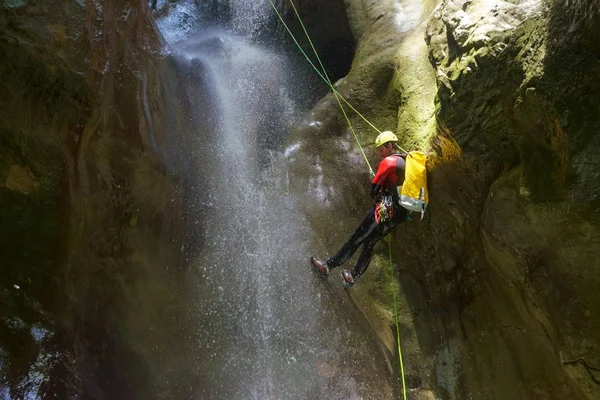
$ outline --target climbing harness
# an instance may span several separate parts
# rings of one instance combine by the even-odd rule
[[[392,195],[386,194],[381,196],[381,199],[377,203],[375,209],[375,220],[377,224],[379,224],[391,220],[394,214],[393,200]]]

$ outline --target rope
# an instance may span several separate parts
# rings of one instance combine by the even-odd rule
[[[321,60],[316,49],[296,8],[294,4],[293,0],[290,0],[290,3],[299,22],[317,59],[321,68],[326,79],[326,83],[332,88],[334,87]],[[333,92],[336,99],[345,118],[362,154],[372,175],[374,175],[373,170],[366,156],[358,138],[355,131],[345,110],[340,100],[341,95],[335,89]]]
[[[395,319],[397,334],[397,343],[399,358],[399,364],[401,372],[402,377],[403,395],[404,400],[406,400],[406,393],[405,376],[403,364],[403,360],[401,348],[400,332],[399,325],[398,313],[396,295],[394,280],[394,273],[392,259],[392,254],[391,239],[388,240],[389,246],[389,254],[391,274],[391,283],[393,294],[394,303]]]
[[[352,110],[377,132],[380,133],[383,132],[375,126],[350,103],[339,93],[332,84],[319,70],[308,56],[299,43],[291,31],[281,15],[274,4],[272,0],[269,1],[276,14],[294,42],[300,51],[317,74],[341,100],[343,100],[346,105]],[[298,20],[302,23],[301,19]],[[304,25],[302,24],[305,31]],[[406,152],[405,150],[401,149],[402,150]]]
[[[375,130],[379,133],[382,132],[376,127],[365,117],[348,102],[323,75],[308,56],[299,43],[285,22],[283,18],[279,12],[276,8],[272,0],[269,1],[275,12],[297,46],[301,52],[307,60],[311,66],[323,81],[330,87],[333,92],[338,94],[342,100],[368,124]]]
[[[329,87],[335,95],[339,97],[352,110],[379,134],[383,132],[374,125],[350,103],[337,91],[329,79],[323,75],[308,56],[299,43],[285,22],[272,0],[269,0],[270,4],[283,25],[300,51],[317,74]],[[296,14],[312,47],[312,42],[310,39],[302,21],[297,12],[295,7]],[[397,145],[403,152],[407,153],[409,152]],[[318,59],[318,55],[313,46],[313,48]]]
[[[346,119],[358,145],[365,160],[372,174],[373,171],[371,167],[355,132],[343,106],[340,99],[344,101],[347,105],[369,125],[380,134],[382,132],[376,127],[348,102],[334,87],[318,54],[302,20],[292,0],[289,1],[314,53],[323,72],[322,74],[305,52],[287,25],[279,12],[275,6],[272,0],[268,0],[282,23],[299,49],[311,66],[321,78],[331,89]],[[389,240],[389,254],[391,274],[391,281],[394,303],[395,320],[397,333],[397,342],[399,358],[399,364],[401,372],[403,391],[403,398],[406,400],[406,392],[405,377],[401,347],[398,311],[394,279],[394,274],[392,256],[391,240]],[[406,153],[408,152],[396,144],[396,146]]]

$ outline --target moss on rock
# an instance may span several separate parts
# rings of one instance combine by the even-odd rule
[[[400,271],[402,331],[415,330],[406,355],[422,386],[441,398],[597,398],[597,322],[585,311],[598,307],[594,289],[599,276],[594,266],[599,250],[596,242],[598,217],[598,118],[597,52],[599,43],[591,27],[600,17],[588,0],[577,1],[568,7],[564,2],[503,2],[446,0],[435,10],[419,38],[420,25],[409,32],[398,32],[391,2],[346,1],[353,32],[360,38],[351,72],[338,85],[350,102],[378,127],[398,131],[405,146],[431,149],[428,167],[430,196],[429,215],[422,223],[403,224],[393,237],[393,258]],[[371,267],[351,291],[386,347],[393,352],[392,315],[384,245],[380,247]],[[355,200],[365,178],[359,172],[360,157],[337,156],[319,164],[318,174],[325,180],[341,167],[349,173],[330,182],[329,210],[337,209],[342,220],[334,230],[352,230],[351,215],[357,208],[344,206],[344,202],[367,206]],[[351,141],[339,118],[334,126],[323,118],[320,130],[326,142],[330,134]],[[322,148],[306,138],[311,131],[308,124],[298,128],[293,140],[305,142],[306,159],[311,159],[310,150]],[[361,141],[368,149],[377,133],[353,115]],[[321,215],[322,204],[307,202],[307,215]],[[335,116],[335,105],[327,99],[319,105]],[[315,235],[332,236],[330,229],[319,230],[316,223]],[[310,181],[316,172],[303,170],[302,177]],[[342,150],[355,153],[357,148],[351,145]]]

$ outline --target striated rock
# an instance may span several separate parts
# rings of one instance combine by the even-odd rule
[[[402,342],[409,387],[432,392],[436,398],[591,399],[600,396],[598,383],[600,327],[593,311],[600,309],[598,257],[600,253],[598,182],[599,74],[600,38],[593,27],[600,23],[600,13],[591,1],[496,1],[446,0],[436,8],[416,2],[347,1],[348,18],[359,43],[350,73],[338,84],[339,91],[377,127],[398,131],[403,146],[429,149],[432,153],[429,164],[430,212],[422,223],[404,223],[393,236],[393,258],[399,270]],[[367,207],[364,189],[368,181],[359,152],[332,98],[328,95],[296,130],[293,140],[302,146],[295,159],[319,167],[296,172],[309,182],[317,177],[328,188],[326,202],[316,195],[305,212],[314,219],[315,233],[326,238],[322,248],[331,251],[341,244]],[[391,323],[387,245],[380,246],[380,254],[352,293],[389,350],[395,352]],[[395,22],[398,3],[408,10],[423,6],[419,21],[403,32]],[[369,147],[376,135],[352,114],[361,143]],[[334,211],[339,221],[333,231],[322,223]],[[317,130],[310,121],[322,122]]]
[[[533,398],[596,398],[599,392],[593,376],[597,354],[587,351],[581,362],[573,363],[566,354],[583,354],[571,344],[582,340],[598,343],[597,323],[584,316],[584,310],[600,307],[600,299],[594,294],[600,277],[593,266],[600,250],[597,242],[583,239],[596,234],[598,215],[594,197],[576,201],[580,151],[589,152],[576,145],[581,135],[592,138],[598,126],[596,113],[586,112],[586,128],[567,122],[569,113],[578,113],[583,99],[598,97],[587,89],[598,71],[587,54],[597,53],[598,45],[581,36],[581,31],[594,35],[589,29],[590,21],[598,21],[599,14],[584,6],[588,13],[579,20],[581,2],[566,7],[562,2],[524,2],[503,3],[447,1],[439,8],[428,27],[427,39],[438,78],[438,125],[444,132],[435,145],[441,158],[432,172],[433,193],[440,180],[453,179],[456,188],[446,187],[436,195],[446,199],[440,207],[460,207],[457,211],[431,220],[430,224],[447,231],[468,220],[469,247],[449,234],[431,249],[436,253],[450,246],[444,253],[462,257],[464,263],[452,273],[463,281],[441,298],[447,304],[449,295],[464,299],[456,310],[464,356],[457,357],[467,388],[464,393],[489,393],[488,397]],[[431,286],[445,270],[441,264],[428,280]],[[443,154],[455,151],[459,150],[454,162],[448,163]],[[571,42],[565,26],[579,39],[579,43]],[[572,71],[570,79],[564,79],[564,70]],[[487,358],[491,360],[484,367],[479,360]],[[457,174],[456,167],[467,167]]]
[[[402,146],[410,149],[425,145],[436,132],[434,113],[435,109],[436,79],[429,61],[429,54],[424,38],[427,17],[432,11],[434,3],[406,2],[381,2],[347,1],[349,22],[358,43],[352,67],[348,75],[336,83],[336,88],[360,113],[381,130],[388,129],[399,132]],[[353,111],[346,108],[352,124],[350,129],[334,97],[331,93],[321,101],[294,130],[291,140],[296,149],[291,168],[296,184],[293,189],[297,191],[304,212],[313,223],[312,227],[316,238],[321,240],[317,253],[329,254],[340,246],[362,218],[369,205],[367,190],[369,185],[368,169],[352,133],[357,135],[371,166],[375,167],[379,161],[372,147],[378,132]],[[381,246],[382,253],[375,256],[368,271],[352,290],[353,297],[363,310],[380,341],[391,354],[397,354],[395,334],[394,309],[389,260],[387,256],[387,246]],[[402,339],[405,363],[411,367],[407,375],[408,388],[421,398],[431,397],[424,386],[436,387],[425,378],[431,372],[423,365],[420,347],[406,297],[400,297],[401,322],[405,333]],[[396,388],[396,392],[399,396],[401,388]]]
[[[397,357],[393,290],[397,291],[403,355],[409,396],[418,399],[594,399],[600,397],[600,310],[599,153],[600,11],[593,0],[446,0],[439,4],[426,0],[349,0],[331,1],[296,1],[338,90],[369,122],[347,108],[351,130],[334,95],[326,95],[293,131],[287,152],[295,194],[320,243],[317,253],[329,252],[341,245],[368,207],[368,169],[353,135],[357,137],[373,167],[378,161],[372,150],[377,131],[368,124],[398,132],[403,147],[430,150],[429,177],[431,204],[425,221],[404,223],[391,237],[392,261],[388,257],[388,242],[381,243],[368,271],[349,293],[367,319],[387,353]],[[210,377],[210,362],[194,370],[189,349],[197,344],[186,320],[190,310],[184,300],[185,245],[187,209],[199,196],[184,189],[195,182],[188,171],[197,169],[190,154],[195,148],[185,121],[192,119],[184,101],[171,101],[183,83],[174,78],[176,65],[165,56],[146,2],[90,2],[57,0],[42,4],[15,0],[0,4],[0,74],[3,78],[0,126],[0,336],[1,393],[11,397],[104,398],[188,398],[203,381],[194,374]],[[315,364],[315,373],[324,379],[336,378],[339,367],[324,361]],[[203,5],[215,14],[231,11],[224,2]],[[169,143],[173,131],[181,135],[184,149]],[[288,6],[285,17],[289,23],[295,18]]]
[[[189,153],[173,151],[167,144],[174,129],[185,137],[185,129],[170,121],[188,119],[186,107],[168,108],[166,99],[177,84],[170,79],[173,67],[162,53],[162,40],[156,30],[146,2],[91,2],[59,0],[41,3],[14,1],[0,3],[0,74],[3,78],[0,102],[0,240],[0,393],[11,398],[135,398],[165,398],[166,382],[150,382],[149,376],[160,376],[174,384],[190,375],[176,368],[186,356],[186,338],[192,337],[179,321],[164,322],[164,314],[186,315],[186,305],[174,294],[183,292],[182,274],[186,255],[181,249],[186,236],[185,178],[182,165],[189,163]],[[179,396],[193,387],[181,385]]]

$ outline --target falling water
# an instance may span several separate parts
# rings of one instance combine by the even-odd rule
[[[160,24],[165,37],[176,41],[170,45],[178,62],[187,68],[202,66],[207,87],[215,104],[217,122],[212,130],[198,133],[210,151],[204,151],[199,174],[207,174],[203,189],[203,246],[194,265],[198,273],[197,298],[193,300],[198,316],[198,365],[192,366],[203,383],[197,394],[201,398],[270,399],[303,399],[310,398],[347,399],[368,397],[385,398],[390,391],[389,365],[374,342],[371,332],[356,320],[363,320],[340,301],[340,295],[311,272],[307,264],[311,233],[301,215],[296,212],[295,200],[289,193],[290,178],[285,168],[286,154],[280,150],[291,124],[309,104],[301,104],[299,90],[308,84],[291,78],[303,65],[297,65],[284,54],[279,54],[256,43],[256,35],[272,18],[269,1],[231,0],[233,28],[199,27],[193,35],[187,24],[178,29],[171,14],[168,24]],[[190,1],[186,13],[194,8]]]
[[[230,4],[232,8],[232,25],[238,34],[251,38],[255,37],[265,26],[273,15],[271,12],[271,6],[268,0],[230,0]],[[280,3],[276,0],[273,0],[273,4]]]

